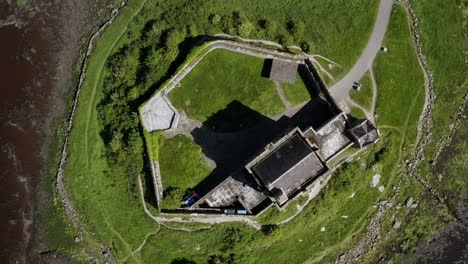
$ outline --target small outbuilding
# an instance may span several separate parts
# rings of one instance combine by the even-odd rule
[[[296,82],[296,78],[298,67],[298,63],[293,62],[284,60],[274,59],[273,59],[270,73],[269,78],[272,80],[281,82],[286,83],[293,84]]]
[[[351,137],[354,141],[356,146],[360,148],[362,148],[370,144],[373,144],[377,142],[379,138],[379,133],[376,127],[370,121],[366,119],[366,120],[361,121],[354,124],[348,131]]]

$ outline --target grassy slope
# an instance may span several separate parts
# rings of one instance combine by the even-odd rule
[[[158,161],[159,159],[159,152],[158,150],[160,146],[161,141],[161,137],[163,133],[162,131],[149,132],[145,130],[144,129],[144,134],[145,142],[149,159],[153,161]]]
[[[284,91],[286,97],[289,102],[294,106],[309,100],[311,99],[310,95],[304,82],[297,73],[296,83],[293,84],[281,83],[281,86]]]
[[[423,52],[426,57],[434,77],[434,89],[436,94],[435,105],[433,112],[433,143],[426,148],[426,159],[422,164],[422,176],[427,178],[428,182],[444,196],[447,196],[447,204],[456,210],[461,195],[466,188],[466,178],[463,172],[466,168],[466,151],[460,151],[466,149],[466,143],[456,142],[464,137],[462,131],[466,126],[462,125],[454,139],[455,143],[447,148],[441,155],[435,170],[431,170],[427,164],[435,150],[436,143],[441,137],[445,137],[447,127],[461,102],[463,97],[467,90],[466,81],[466,67],[463,54],[466,49],[467,45],[464,35],[464,29],[465,25],[463,21],[464,11],[466,16],[467,7],[461,7],[458,1],[441,2],[437,1],[411,1],[419,20]],[[394,235],[386,247],[383,247],[376,259],[386,256],[397,264],[405,254],[414,252],[415,247],[421,239],[426,239],[445,223],[454,218],[448,214],[447,209],[439,203],[432,197],[426,194],[420,194],[420,207],[415,212],[402,215],[400,219],[406,220],[402,226],[407,231]],[[408,187],[404,189],[401,201],[410,195],[414,196],[415,182],[409,182]],[[393,252],[401,247],[404,251]]]
[[[416,58],[411,36],[408,30],[408,20],[402,7],[398,7],[392,15],[391,22],[384,44],[389,47],[390,52],[386,54],[380,54],[375,63],[375,71],[378,88],[377,110],[379,114],[378,123],[384,133],[391,133],[395,136],[403,135],[401,147],[404,151],[402,159],[408,158],[412,150],[417,131],[417,124],[424,100],[423,76]],[[446,209],[442,206],[417,182],[413,178],[404,177],[400,178],[400,193],[394,204],[404,204],[408,197],[412,197],[420,202],[417,210],[413,209],[409,210],[404,207],[397,211],[391,210],[386,213],[382,220],[382,233],[393,231],[391,218],[395,215],[396,219],[403,222],[399,232],[389,233],[390,239],[378,245],[377,250],[367,257],[364,263],[373,263],[377,260],[384,259],[393,259],[397,262],[402,255],[412,251],[422,236],[434,232],[446,216]]]
[[[467,66],[465,63],[466,56],[464,55],[468,47],[465,35],[466,31],[466,19],[467,9],[466,2],[464,7],[457,1],[452,0],[447,2],[431,1],[412,1],[413,7],[419,20],[422,49],[434,77],[435,105],[432,116],[433,120],[433,141],[436,142],[447,136],[447,130],[457,109],[463,101],[463,97],[468,91],[468,85],[466,79]],[[431,174],[426,163],[434,157],[436,144],[432,144],[428,146],[426,153],[428,157],[424,163],[424,174],[428,176]],[[433,181],[434,186],[438,185],[436,181],[437,177],[428,177],[428,181]]]
[[[95,51],[89,61],[86,72],[86,78],[80,93],[79,104],[74,119],[73,128],[69,140],[69,155],[65,169],[65,182],[73,201],[80,201],[75,203],[78,210],[82,215],[81,219],[89,230],[114,248],[117,259],[122,258],[138,247],[145,235],[152,227],[152,223],[145,217],[138,199],[131,197],[128,192],[128,182],[124,179],[113,178],[103,155],[103,142],[99,134],[100,128],[98,124],[95,108],[97,100],[100,96],[98,88],[103,78],[104,63],[120,37],[125,33],[127,24],[140,9],[144,2],[130,2],[129,6],[125,8],[113,24],[99,39],[96,44]],[[88,236],[86,242],[93,244],[94,236]]]
[[[214,34],[222,32],[222,21],[218,24],[208,24],[210,15],[215,14],[221,16],[231,14],[235,11],[246,17],[254,28],[244,37],[279,41],[278,36],[284,36],[288,38],[289,34],[286,29],[286,22],[292,18],[301,22],[298,32],[292,37],[298,40],[284,44],[291,45],[298,45],[303,41],[310,43],[310,54],[319,54],[332,59],[347,68],[351,67],[360,55],[360,51],[364,49],[373,27],[378,7],[379,1],[369,0],[347,1],[348,0],[322,1],[295,0],[277,1],[260,1],[240,0],[220,2],[216,0],[200,0],[187,2],[179,0],[172,1],[149,5],[143,10],[142,15],[146,20],[156,19],[158,25],[161,29],[184,25],[196,30],[198,34]],[[262,19],[267,19],[269,23],[268,31],[258,27],[258,21]],[[158,18],[158,13],[169,9],[162,19]]]
[[[361,78],[360,82],[362,86],[361,85],[361,89],[359,92],[351,91],[351,96],[352,100],[369,111],[371,110],[372,104],[372,82],[369,71]]]
[[[413,144],[417,134],[417,124],[424,100],[424,78],[419,66],[411,38],[408,28],[408,22],[404,10],[400,7],[396,7],[392,14],[390,27],[384,41],[384,45],[388,46],[391,52],[385,54],[381,54],[376,58],[375,65],[375,71],[378,93],[376,111],[379,116],[377,123],[381,126],[389,126],[398,128],[403,135]]]
[[[252,109],[266,116],[272,116],[279,113],[285,109],[275,89],[274,84],[271,80],[261,77],[261,73],[264,60],[262,59],[225,50],[214,50],[207,55],[181,82],[181,86],[171,92],[169,96],[175,107],[186,112],[192,118],[202,121],[206,121],[210,116],[223,109],[230,103],[235,100]]]

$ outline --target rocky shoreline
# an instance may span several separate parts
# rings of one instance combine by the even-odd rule
[[[59,160],[58,153],[66,125],[65,121],[71,108],[71,104],[89,39],[93,30],[110,17],[110,11],[121,2],[116,0],[64,1],[54,2],[43,0],[36,1],[12,1],[0,2],[0,27],[2,38],[9,40],[15,50],[5,49],[5,56],[11,57],[10,61],[3,59],[0,63],[6,69],[14,67],[13,63],[18,65],[12,74],[1,69],[6,74],[4,82],[7,93],[3,98],[7,103],[2,106],[0,117],[2,128],[0,140],[7,140],[8,144],[2,144],[2,150],[7,152],[5,164],[13,169],[4,168],[4,180],[23,184],[24,193],[4,184],[2,191],[7,203],[17,207],[8,208],[11,219],[2,228],[4,240],[9,246],[2,246],[0,257],[1,263],[62,263],[72,261],[69,255],[60,251],[60,244],[52,241],[57,234],[48,234],[50,230],[45,223],[49,220],[60,221],[60,209],[54,199],[57,191],[53,189],[55,173]],[[23,215],[23,219],[12,218],[16,211]],[[68,227],[64,226],[54,232],[67,232]],[[32,74],[27,73],[25,66],[32,68]],[[17,201],[21,204],[17,206],[12,201]]]
[[[78,102],[80,92],[85,76],[86,69],[89,57],[92,53],[96,40],[107,27],[111,24],[118,15],[121,7],[122,9],[126,3],[124,0],[121,4],[119,9],[113,9],[111,17],[94,33],[92,35],[88,43],[85,58],[81,70],[78,84],[73,101],[73,106],[67,120],[67,129],[64,136],[64,141],[62,147],[60,162],[57,170],[56,179],[57,183],[56,185],[60,199],[68,219],[70,220],[76,233],[75,240],[77,242],[83,241],[85,237],[85,232],[79,218],[73,202],[70,198],[64,184],[64,175],[63,170],[67,157],[67,149],[69,136],[72,128],[73,120]],[[107,263],[116,263],[111,253],[111,249],[104,245],[100,252],[105,252],[104,256]],[[82,249],[81,256],[98,263],[99,260],[96,256],[96,252],[88,252]]]

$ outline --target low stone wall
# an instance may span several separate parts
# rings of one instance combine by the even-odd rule
[[[224,49],[252,56],[268,59],[278,59],[285,60],[297,63],[304,63],[304,60],[308,58],[306,55],[289,54],[289,53],[263,48],[243,43],[236,42],[231,40],[214,40],[216,41],[209,42],[202,52],[197,57],[187,64],[167,82],[167,84],[160,89],[157,93],[152,96],[149,100],[161,96],[166,101],[176,114],[173,121],[170,129],[174,129],[177,128],[178,121],[180,116],[177,110],[173,106],[167,96],[182,80],[204,57],[212,51],[218,49]],[[140,110],[140,116],[143,118]]]
[[[163,189],[161,176],[160,171],[159,163],[156,161],[150,161],[151,165],[151,171],[154,189],[156,197],[156,203],[157,201],[158,210],[160,207],[160,201],[162,201],[163,197]]]

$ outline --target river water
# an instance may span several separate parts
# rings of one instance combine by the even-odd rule
[[[20,28],[14,25],[0,26],[0,33],[0,136],[0,243],[0,263],[24,262],[27,245],[30,239],[30,228],[32,221],[32,194],[36,187],[44,160],[41,156],[41,146],[44,116],[47,110],[46,100],[51,90],[51,68],[48,49],[49,45],[44,36],[44,31],[40,30],[43,20],[36,16],[27,21],[26,25]],[[0,20],[5,18],[13,12],[6,2],[0,1]]]

